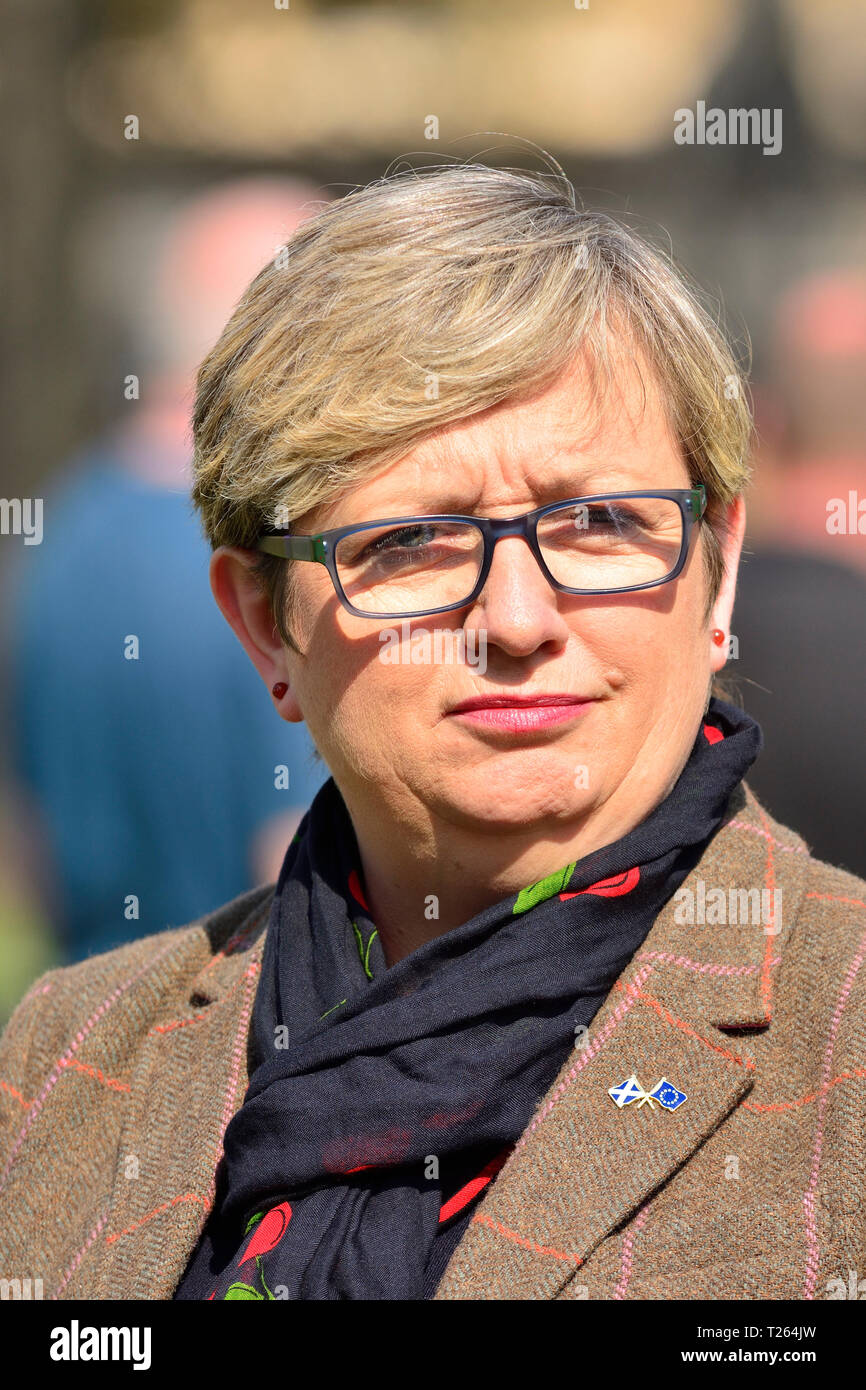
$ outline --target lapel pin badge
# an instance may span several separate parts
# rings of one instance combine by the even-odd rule
[[[658,1103],[663,1109],[670,1111],[678,1109],[687,1099],[687,1095],[680,1090],[664,1077],[647,1093],[641,1085],[636,1076],[632,1074],[624,1082],[610,1088],[608,1092],[619,1109],[637,1101],[637,1109],[648,1104],[651,1111],[654,1107],[654,1103]]]

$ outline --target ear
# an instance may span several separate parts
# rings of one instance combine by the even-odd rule
[[[210,584],[216,602],[268,689],[281,716],[289,722],[301,722],[303,717],[293,693],[287,665],[285,648],[275,626],[268,598],[261,588],[254,574],[256,553],[240,548],[224,546],[214,550],[210,564]],[[285,682],[289,688],[279,700],[271,692],[276,682]]]
[[[727,638],[730,634],[738,570],[746,527],[746,509],[743,497],[736,497],[725,509],[725,528],[720,537],[724,562],[724,573],[721,585],[711,612],[709,629],[717,628],[724,632]],[[728,660],[728,645],[717,646],[710,638],[711,658],[711,667],[714,673],[722,669]]]

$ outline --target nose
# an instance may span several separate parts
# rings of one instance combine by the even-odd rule
[[[518,536],[505,536],[495,543],[490,570],[483,589],[465,616],[463,626],[468,631],[483,633],[488,644],[494,644],[512,656],[527,656],[548,643],[560,648],[567,641],[570,629],[559,609],[558,595],[541,570],[526,540]]]

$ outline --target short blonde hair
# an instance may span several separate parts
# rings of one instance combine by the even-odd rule
[[[211,546],[253,547],[263,529],[286,525],[397,461],[432,430],[548,385],[586,347],[590,363],[608,369],[607,331],[623,333],[639,346],[658,380],[693,485],[704,483],[709,497],[704,549],[710,609],[724,574],[720,537],[724,506],[745,489],[753,425],[742,376],[725,336],[682,271],[638,235],[605,213],[582,209],[565,175],[495,168],[473,163],[394,173],[322,207],[254,278],[199,372],[194,413],[194,499]],[[283,640],[294,646],[287,628],[287,561],[259,554],[256,568]]]

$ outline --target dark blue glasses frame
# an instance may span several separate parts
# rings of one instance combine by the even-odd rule
[[[336,528],[308,536],[290,534],[286,529],[267,531],[256,541],[255,549],[284,559],[322,563],[328,571],[340,602],[352,615],[379,620],[427,616],[464,608],[475,601],[486,583],[496,543],[506,537],[521,537],[526,541],[547,581],[558,592],[582,595],[618,594],[653,588],[675,579],[684,567],[695,526],[706,512],[707,498],[704,484],[691,489],[628,491],[579,497],[557,502],[515,517],[494,519],[448,514],[434,514],[388,518]],[[471,593],[461,601],[430,609],[407,612],[371,612],[355,608],[345,593],[337,570],[335,549],[339,541],[350,534],[382,527],[434,521],[461,522],[474,525],[483,537],[484,551],[477,581]],[[561,508],[631,498],[670,499],[678,504],[683,522],[680,552],[675,564],[666,576],[639,584],[610,589],[581,589],[568,587],[555,579],[546,564],[537,540],[537,524],[542,518]]]

